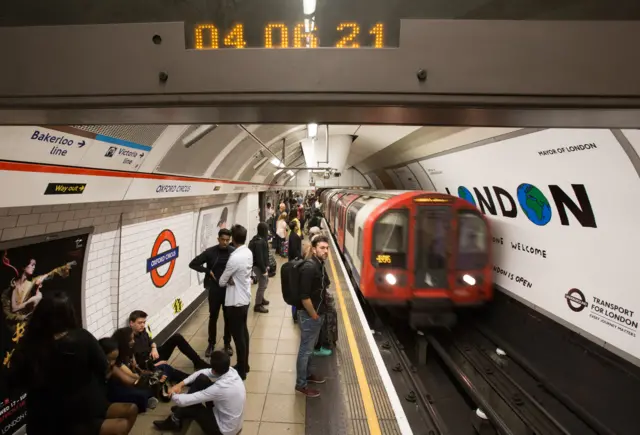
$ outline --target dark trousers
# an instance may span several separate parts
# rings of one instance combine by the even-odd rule
[[[207,402],[204,404],[199,404],[178,408],[175,413],[176,417],[181,420],[190,419],[195,420],[205,434],[210,435],[222,435],[212,410],[213,406],[213,402]],[[199,375],[189,387],[189,394],[204,390],[212,385],[213,383],[206,375]]]
[[[177,348],[195,365],[204,362],[201,358],[181,334],[173,334],[165,343],[158,347],[159,359],[161,361],[163,360],[168,361],[173,351]]]
[[[227,309],[230,331],[234,341],[236,349],[237,361],[237,370],[241,377],[245,378],[248,369],[249,349],[249,334],[247,324],[249,305],[234,307],[228,306]]]
[[[146,412],[149,398],[153,396],[151,390],[137,388],[120,384],[118,381],[113,380],[109,380],[107,386],[107,399],[112,403],[131,403],[137,405],[139,412],[142,413]]]
[[[217,323],[220,311],[222,308],[224,324],[224,337],[223,339],[225,347],[229,347],[231,342],[231,336],[226,308],[224,304],[226,293],[226,288],[223,288],[213,285],[208,290],[209,314],[210,312],[208,327],[208,335],[209,333],[208,341],[210,346],[215,346],[217,335]]]
[[[156,369],[162,371],[166,375],[168,380],[173,383],[177,383],[181,382],[190,375],[177,369],[167,364],[164,364],[156,367]]]

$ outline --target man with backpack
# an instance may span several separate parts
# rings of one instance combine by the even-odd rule
[[[312,358],[314,353],[314,349],[320,334],[326,310],[326,291],[330,284],[324,261],[328,258],[329,242],[326,236],[320,235],[315,237],[311,243],[309,259],[294,261],[290,269],[289,278],[291,286],[289,293],[285,298],[288,303],[287,298],[296,304],[298,321],[301,331],[301,338],[296,367],[297,375],[295,390],[309,397],[318,397],[320,392],[308,386],[308,384],[320,384],[325,382],[324,378],[317,377],[310,372]],[[281,279],[285,279],[284,274],[283,270]]]
[[[231,230],[223,228],[218,231],[218,245],[210,247],[196,257],[190,262],[189,267],[194,270],[205,274],[204,282],[204,286],[208,293],[209,308],[208,339],[208,346],[205,352],[205,357],[209,358],[214,350],[217,337],[217,322],[220,310],[222,309],[224,322],[224,349],[230,356],[234,354],[231,345],[231,336],[226,308],[224,304],[226,293],[226,287],[220,285],[218,281],[224,271],[231,254],[235,249],[230,243],[231,239]]]

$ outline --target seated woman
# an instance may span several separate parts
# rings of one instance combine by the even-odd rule
[[[87,331],[79,327],[74,309],[66,294],[58,292],[44,297],[34,311],[25,335],[14,352],[8,378],[9,386],[26,390],[28,396],[27,405],[27,431],[30,435],[128,435],[137,418],[138,411],[136,406],[128,403],[109,403],[104,387],[108,363],[96,339]]]
[[[136,387],[137,382],[139,382],[140,376],[132,372],[127,366],[122,364],[119,357],[120,354],[118,341],[113,338],[101,338],[99,343],[109,363],[109,368],[107,374],[107,396],[110,401],[136,404],[140,413],[146,412],[147,408],[154,409],[158,403],[158,399],[154,397],[151,390]]]

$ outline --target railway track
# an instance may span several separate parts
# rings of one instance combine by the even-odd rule
[[[384,337],[383,348],[392,349],[399,359],[392,370],[406,372],[407,382],[414,386],[414,395],[404,399],[412,400],[425,410],[426,427],[413,433],[419,434],[544,435],[570,435],[614,434],[597,422],[590,421],[574,409],[566,397],[561,397],[514,360],[483,332],[472,325],[464,325],[451,330],[431,331],[425,334],[412,332],[400,322],[390,322],[383,313],[375,310],[377,332]],[[416,349],[415,355],[407,349]]]

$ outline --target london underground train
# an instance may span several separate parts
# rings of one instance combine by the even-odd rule
[[[327,224],[363,296],[370,304],[384,307],[393,313],[408,318],[412,327],[450,326],[456,322],[456,308],[482,306],[493,298],[491,234],[488,220],[474,205],[458,197],[426,191],[379,191],[327,189],[319,192]]]

